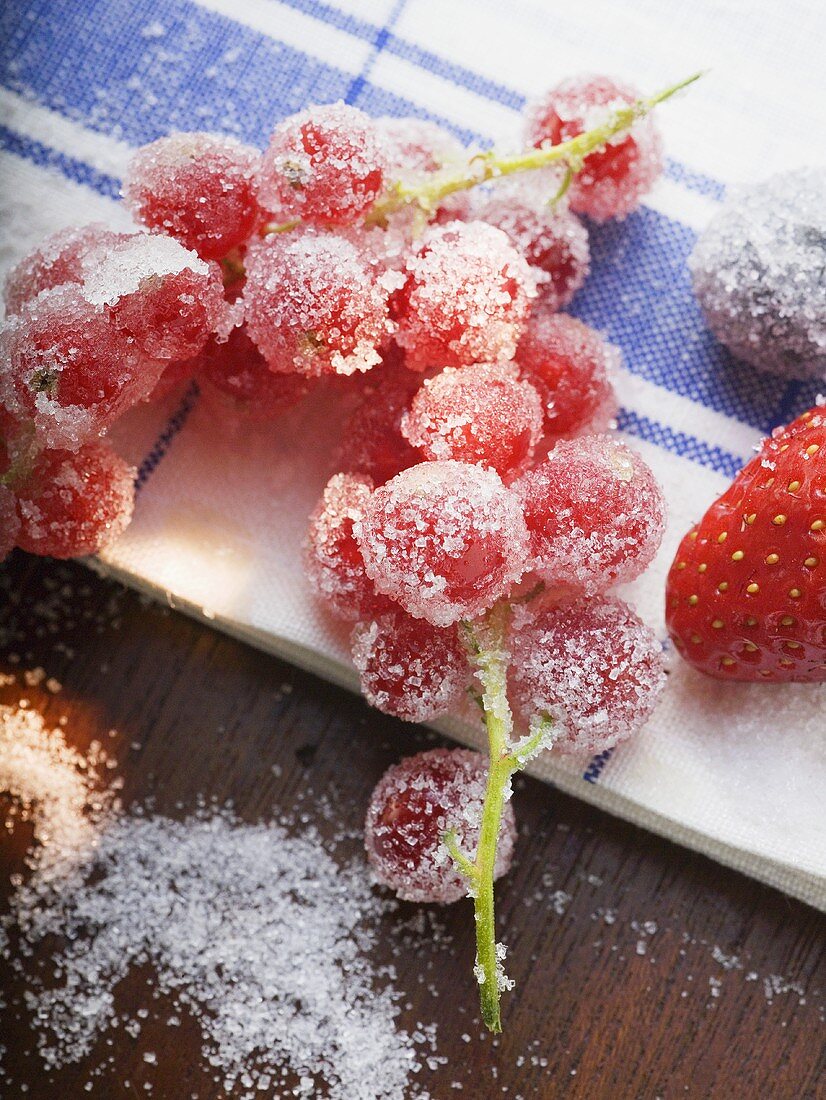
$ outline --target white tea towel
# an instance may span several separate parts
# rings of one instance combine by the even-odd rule
[[[701,67],[712,71],[685,96],[658,109],[669,158],[665,176],[643,209],[623,222],[592,229],[593,273],[572,311],[608,334],[624,351],[621,427],[658,474],[672,508],[666,541],[652,571],[625,593],[662,635],[662,581],[678,538],[731,478],[762,434],[814,402],[814,387],[773,379],[727,359],[706,332],[691,294],[684,262],[698,231],[715,209],[729,183],[824,159],[824,147],[810,147],[826,121],[820,50],[826,23],[821,5],[798,0],[782,8],[764,3],[583,0],[574,6],[531,0],[394,0],[244,0],[87,0],[19,0],[2,15],[0,165],[3,174],[0,260],[5,268],[43,235],[64,225],[102,219],[120,227],[129,221],[116,199],[129,150],[175,128],[227,131],[262,147],[275,120],[310,103],[344,99],[374,114],[419,114],[444,122],[468,143],[501,139],[517,146],[523,101],[569,73],[607,71],[651,92]],[[139,409],[113,435],[141,471],[137,519],[98,566],[236,635],[348,686],[356,686],[342,635],[315,604],[302,574],[300,549],[308,514],[330,472],[330,452],[341,416],[335,401],[309,403],[287,414],[275,433],[225,430],[193,388],[163,407]],[[675,658],[663,704],[638,739],[581,767],[544,758],[533,769],[570,792],[826,909],[826,685],[732,685],[706,680]],[[478,744],[481,731],[453,721],[442,727],[460,739]]]

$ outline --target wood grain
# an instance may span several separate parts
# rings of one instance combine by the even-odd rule
[[[515,802],[521,835],[516,868],[500,888],[500,928],[510,950],[508,970],[518,984],[505,1001],[505,1035],[497,1040],[482,1036],[469,971],[472,953],[471,914],[465,902],[437,912],[435,936],[411,931],[414,905],[387,917],[383,950],[398,970],[397,987],[404,992],[403,1026],[438,1022],[438,1054],[448,1061],[415,1078],[438,1100],[454,1097],[631,1098],[772,1098],[826,1098],[824,917],[804,905],[531,780],[519,779]],[[332,805],[347,828],[358,829],[373,785],[390,762],[436,741],[434,735],[370,711],[359,699],[87,573],[82,567],[34,560],[18,554],[0,571],[0,671],[17,674],[19,682],[0,688],[0,702],[16,703],[23,694],[53,722],[65,714],[69,741],[83,748],[96,737],[117,757],[126,803],[152,798],[157,810],[177,817],[195,806],[199,795],[233,801],[240,816],[252,820],[285,812],[303,813],[326,836],[332,827],[324,806]],[[201,1064],[197,1025],[166,1029],[162,1003],[152,999],[151,974],[132,974],[118,991],[125,1005],[147,1004],[151,1014],[137,1041],[120,1032],[101,1042],[86,1063],[47,1075],[40,1064],[21,994],[6,967],[0,974],[8,1003],[0,1033],[5,1048],[0,1094],[38,1099],[96,1097],[212,1098],[223,1095]],[[20,870],[30,832],[22,825],[4,842],[0,861],[0,892],[7,897],[9,873]],[[39,666],[64,685],[58,694],[20,684],[20,670]],[[157,1052],[157,1066],[142,1062],[146,1049]],[[89,1071],[107,1058],[112,1061],[95,1077]]]

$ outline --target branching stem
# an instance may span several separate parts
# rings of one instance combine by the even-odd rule
[[[477,153],[458,174],[451,169],[431,174],[424,180],[414,184],[394,183],[376,201],[366,214],[364,221],[367,226],[385,225],[389,215],[405,208],[413,208],[430,216],[442,200],[452,194],[491,180],[555,165],[562,164],[566,171],[562,185],[554,201],[558,201],[567,189],[573,175],[581,169],[584,159],[651,112],[655,107],[700,78],[704,73],[699,72],[649,97],[645,97],[611,111],[603,124],[558,144],[533,148],[512,156],[500,156],[493,150]],[[289,232],[302,224],[298,218],[282,223],[269,223],[262,228],[261,235]]]
[[[503,811],[513,773],[525,766],[528,760],[547,745],[550,739],[551,719],[545,715],[532,723],[529,734],[514,745],[511,741],[513,719],[507,696],[507,678],[508,660],[506,634],[510,611],[509,605],[501,603],[494,606],[481,623],[461,623],[460,630],[483,690],[482,699],[489,750],[489,766],[479,839],[475,858],[471,860],[461,849],[455,833],[446,833],[444,842],[458,869],[466,879],[474,901],[477,954],[475,971],[479,980],[481,1008],[485,1025],[493,1032],[501,1031],[500,998],[502,989],[507,987],[495,932],[494,870]]]

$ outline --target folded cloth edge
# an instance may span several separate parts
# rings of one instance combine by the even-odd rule
[[[644,807],[617,792],[596,784],[584,783],[578,775],[554,765],[549,759],[529,767],[528,773],[615,816],[708,857],[725,866],[796,898],[826,913],[826,880],[794,866],[769,859],[753,851],[732,846]],[[209,626],[348,690],[358,693],[356,672],[320,652],[221,615],[206,614],[201,606],[99,558],[83,558],[83,563],[103,578],[116,580]],[[437,732],[475,748],[483,747],[481,739],[474,739],[471,728],[454,719],[427,724]]]

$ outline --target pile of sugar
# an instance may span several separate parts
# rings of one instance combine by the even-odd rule
[[[98,1037],[125,1020],[118,1010],[116,986],[134,969],[148,964],[155,972],[157,988],[197,1021],[202,1031],[204,1059],[220,1084],[249,1099],[280,1085],[301,1096],[327,1095],[333,1100],[378,1100],[412,1094],[409,1076],[419,1068],[413,1038],[395,1028],[397,997],[386,976],[368,961],[385,905],[373,895],[367,870],[359,863],[343,867],[332,859],[313,830],[294,837],[281,824],[246,824],[226,809],[205,808],[183,821],[117,808],[111,793],[95,794],[103,757],[98,749],[92,767],[32,711],[0,708],[0,788],[10,791],[33,821],[37,845],[30,857],[31,876],[17,886],[0,929],[0,944],[27,985],[27,1004],[38,1031],[38,1047],[48,1069],[87,1057]],[[62,941],[45,969],[31,957],[52,936]],[[433,1029],[421,1029],[415,1041],[433,1044]]]

